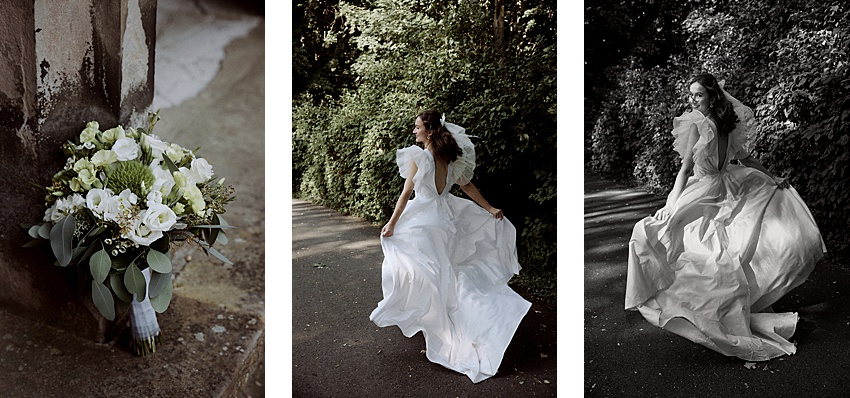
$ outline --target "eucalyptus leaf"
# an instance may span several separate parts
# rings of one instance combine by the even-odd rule
[[[109,255],[104,248],[92,255],[89,260],[90,271],[94,280],[98,283],[103,283],[108,275],[111,268],[111,260]]]
[[[44,239],[50,239],[50,232],[51,228],[48,222],[40,226],[37,231],[38,235],[39,236]]]
[[[110,291],[107,287],[102,284],[92,280],[92,298],[95,305],[103,317],[110,321],[114,320],[115,316],[114,300]]]
[[[112,290],[115,294],[122,302],[131,303],[133,299],[132,294],[128,292],[122,280],[121,275],[114,273],[109,275],[109,280]]]
[[[76,224],[75,218],[71,215],[63,218],[53,226],[50,232],[50,237],[51,247],[59,265],[64,268],[70,263],[72,256],[72,239]]]
[[[146,258],[148,264],[152,270],[161,273],[170,273],[172,269],[172,265],[169,256],[158,251],[153,249],[148,251]]]
[[[233,265],[233,263],[217,250],[210,246],[209,248],[208,246],[209,253],[227,264],[232,265]]]
[[[137,296],[136,299],[141,302],[144,298],[146,288],[146,284],[144,276],[141,271],[135,263],[130,263],[124,273],[124,284],[128,292]]]
[[[228,239],[225,233],[224,234],[223,232],[218,235],[216,241],[213,243],[217,243],[221,245],[227,245],[228,241]]]
[[[28,235],[33,238],[36,239],[40,238],[40,236],[38,232],[40,228],[40,226],[38,225],[34,225],[28,228]],[[45,239],[49,239],[49,237]]]
[[[217,238],[221,231],[222,231],[221,228],[217,228],[213,229],[210,229],[209,232],[208,236],[205,236],[207,242],[211,244],[210,245],[214,244],[217,240]],[[214,214],[212,220],[215,223],[220,224],[218,216],[218,214]]]
[[[168,307],[170,303],[172,296],[173,288],[171,283],[166,283],[162,291],[157,295],[149,299],[154,311],[158,313],[163,313]]]
[[[148,295],[151,297],[155,297],[161,293],[164,289],[166,284],[171,284],[171,272],[167,273],[160,273],[155,271],[151,273],[151,278],[150,283],[148,289]]]
[[[205,228],[214,229],[212,228],[219,229],[225,229],[236,228],[236,227],[225,224],[215,224],[217,225],[209,224],[203,224],[201,225],[194,225],[190,227],[195,228]]]

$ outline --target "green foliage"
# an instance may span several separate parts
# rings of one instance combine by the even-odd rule
[[[426,4],[409,0],[376,0],[366,7],[340,1],[337,19],[343,21],[339,32],[331,31],[327,36],[348,37],[356,49],[350,63],[355,85],[336,96],[321,90],[307,90],[293,99],[293,192],[346,213],[354,214],[376,223],[388,221],[403,184],[395,162],[396,150],[413,144],[412,125],[417,114],[431,107],[445,112],[448,121],[464,126],[476,145],[477,164],[475,182],[489,202],[503,210],[519,230],[519,256],[524,272],[552,277],[555,273],[556,133],[556,57],[554,1],[534,1],[507,5],[505,39],[501,47],[494,45],[493,12],[489,1],[439,1]]]
[[[691,2],[683,9],[680,2],[667,0],[629,5],[631,15],[644,15],[608,28],[600,24],[624,15],[622,8],[606,9],[600,0],[590,7],[587,30],[601,33],[606,38],[620,37],[623,41],[616,45],[623,52],[614,58],[598,56],[604,47],[598,40],[587,49],[601,68],[588,68],[588,80],[600,83],[587,91],[585,135],[588,167],[659,192],[669,191],[680,161],[672,150],[670,133],[672,117],[684,111],[687,77],[706,70],[727,81],[727,90],[755,110],[758,125],[750,140],[750,151],[774,174],[787,176],[806,202],[816,219],[830,251],[837,260],[850,252],[850,239],[846,227],[850,222],[850,214],[846,210],[850,204],[850,82],[850,7],[839,1],[786,0],[776,3],[723,1]],[[662,20],[680,21],[648,46],[639,39],[658,31]],[[647,15],[656,22],[642,25],[639,20]]]

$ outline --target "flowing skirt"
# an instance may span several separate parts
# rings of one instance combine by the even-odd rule
[[[779,190],[766,175],[755,169],[730,165],[720,173],[691,177],[667,220],[648,217],[636,223],[630,240],[625,308],[638,310],[650,322],[721,353],[750,361],[761,361],[796,352],[796,347],[788,340],[794,332],[798,318],[796,313],[772,313],[769,306],[805,280],[826,250],[815,221],[794,187]]]
[[[382,266],[382,282],[383,298],[369,318],[380,327],[397,325],[408,338],[422,330],[426,343],[426,357],[431,361],[465,374],[476,383],[494,375],[519,324],[532,305],[507,286],[508,279],[520,270],[515,247],[516,229],[507,219],[496,220],[486,211],[466,199],[448,195],[434,199],[410,201],[396,225],[393,236],[380,239],[385,257]]]

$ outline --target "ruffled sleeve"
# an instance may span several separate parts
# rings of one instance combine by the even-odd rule
[[[469,137],[463,132],[466,130],[461,128],[461,131],[457,131],[449,130],[463,153],[454,162],[452,174],[452,180],[459,185],[467,185],[472,179],[474,174],[475,164],[475,151],[474,146]],[[448,126],[450,123],[446,123]]]
[[[401,177],[407,178],[411,166],[411,162],[415,163],[418,169],[417,173],[414,177],[414,182],[416,182],[416,176],[421,176],[423,173],[427,172],[429,167],[431,167],[431,163],[422,158],[427,156],[425,150],[415,145],[413,145],[408,147],[397,150],[396,160]]]
[[[752,109],[744,105],[736,100],[733,104],[733,109],[739,119],[729,137],[730,154],[732,159],[744,159],[750,156],[748,149],[748,145],[749,137],[755,125],[755,119]]]
[[[706,117],[699,111],[684,112],[681,116],[674,118],[672,134],[674,137],[674,150],[679,154],[680,158],[684,158],[689,145],[689,134],[691,125],[696,124],[701,138],[697,142],[693,149],[693,153],[697,154],[697,147],[701,142],[703,147],[706,142],[713,138],[713,132],[708,125]]]

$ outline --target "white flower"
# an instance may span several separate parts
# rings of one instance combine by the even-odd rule
[[[86,204],[86,200],[79,194],[74,193],[70,198],[68,198],[64,201],[65,209],[66,209],[65,214],[72,214],[78,210],[85,208]]]
[[[139,217],[133,219],[133,224],[127,233],[122,236],[140,245],[147,246],[162,237],[162,231],[155,231],[150,228],[151,227],[142,221],[147,210],[140,213]]]
[[[213,173],[212,167],[204,158],[196,158],[191,163],[190,168],[182,167],[179,169],[186,177],[188,182],[193,185],[204,183],[212,177]]]
[[[172,143],[166,148],[165,152],[169,159],[176,163],[180,162],[183,158],[185,154],[185,149],[180,146],[176,144]]]
[[[86,143],[92,143],[96,139],[97,135],[100,131],[99,130],[99,125],[97,121],[94,121],[87,123],[86,128],[81,132],[80,137],[81,142]]]
[[[114,221],[118,214],[118,203],[115,196],[113,196],[111,191],[107,189],[98,189],[96,188],[89,191],[86,197],[86,207],[92,211],[96,215],[107,221]]]
[[[117,196],[115,198],[117,205],[118,211],[125,213],[129,212],[133,205],[137,204],[138,197],[131,191],[129,189],[125,189]]]
[[[168,195],[175,184],[174,176],[167,170],[158,165],[155,165],[150,167],[155,178],[153,186],[151,188],[152,191],[159,191],[164,195]]]
[[[149,209],[156,205],[162,205],[162,201],[163,195],[161,191],[155,190],[151,190],[148,194],[146,198],[146,204]]]
[[[161,204],[155,204],[148,208],[142,218],[142,222],[146,225],[153,231],[157,231],[164,232],[170,230],[177,220],[176,215],[168,206]]]
[[[131,138],[124,137],[117,140],[113,146],[112,149],[116,154],[119,161],[124,161],[136,159],[138,157],[140,148],[137,142]]]
[[[150,146],[151,152],[153,159],[157,160],[161,160],[167,148],[166,143],[150,135],[146,135],[144,138],[146,144]]]
[[[117,154],[113,150],[103,149],[95,153],[91,158],[91,163],[96,167],[102,167],[113,163],[118,161]]]
[[[109,144],[113,143],[122,138],[125,138],[126,136],[125,132],[122,126],[118,126],[107,130],[102,132],[101,137],[101,141],[105,144]]]
[[[54,204],[45,211],[45,215],[42,221],[49,221],[55,223],[62,219],[65,216],[59,212],[57,208],[58,200]]]

